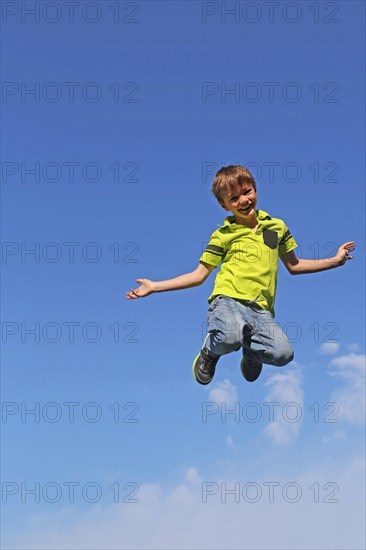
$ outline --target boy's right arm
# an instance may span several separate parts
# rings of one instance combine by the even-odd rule
[[[140,286],[136,289],[132,289],[126,293],[126,299],[134,299],[147,296],[152,293],[157,292],[161,292],[189,288],[201,285],[215,268],[215,266],[206,263],[200,262],[194,271],[168,280],[155,282],[147,279],[136,279],[136,282],[140,283]]]

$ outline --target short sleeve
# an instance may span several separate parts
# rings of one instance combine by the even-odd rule
[[[207,245],[205,250],[199,260],[200,261],[216,267],[220,264],[225,252],[223,245],[217,232],[214,232],[211,237]]]
[[[280,239],[279,246],[279,255],[281,256],[294,249],[298,246],[297,243],[289,230],[286,225],[285,223],[284,226],[284,232],[282,238]]]

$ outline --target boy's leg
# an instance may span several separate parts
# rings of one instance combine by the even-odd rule
[[[237,302],[229,297],[219,295],[210,304],[208,315],[208,333],[206,337],[201,351],[194,361],[193,366],[193,373],[196,380],[202,384],[208,384],[212,379],[214,375],[217,362],[220,356],[240,349],[242,345],[242,341],[243,321],[237,306]]]
[[[242,346],[242,339],[244,324],[244,320],[240,312],[240,304],[235,300],[226,296],[218,295],[210,305],[208,316],[208,332],[203,346],[212,353],[217,356],[225,355],[234,351],[238,351]]]
[[[257,357],[256,352],[252,351],[251,346],[252,329],[252,325],[246,324],[243,330],[243,356],[241,360],[240,366],[241,372],[244,378],[249,382],[253,382],[258,379],[261,373],[263,365],[262,361]],[[255,322],[252,320],[253,326]]]
[[[253,308],[252,318],[250,324],[250,333],[243,337],[243,354],[249,359],[260,361],[262,363],[278,366],[283,366],[289,363],[294,358],[294,351],[288,339],[269,311],[256,309]]]

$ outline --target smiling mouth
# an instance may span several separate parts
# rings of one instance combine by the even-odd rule
[[[239,209],[240,212],[247,213],[252,209],[252,205],[248,206],[248,207],[244,209],[244,208]]]

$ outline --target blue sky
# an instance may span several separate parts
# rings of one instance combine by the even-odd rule
[[[266,2],[118,2],[97,2],[80,2],[73,15],[62,2],[2,2],[2,185],[2,449],[3,546],[7,548],[257,548],[363,548],[364,369],[364,5],[359,1],[277,3],[271,16]],[[153,295],[144,300],[125,301],[125,292],[136,285],[135,278],[166,279],[194,270],[208,238],[227,215],[209,193],[214,173],[219,167],[233,162],[250,166],[258,182],[258,207],[285,221],[299,245],[299,256],[311,259],[333,255],[342,243],[356,240],[355,260],[336,270],[292,278],[280,264],[275,316],[295,346],[295,362],[283,368],[266,367],[257,383],[248,386],[239,373],[239,353],[222,357],[213,383],[203,388],[192,379],[191,364],[201,346],[214,273],[200,288]],[[223,497],[223,487],[239,487],[241,497]],[[256,503],[243,487],[249,482],[261,495]],[[272,503],[265,483],[277,483]],[[225,8],[237,5],[236,15],[225,14]],[[39,501],[26,490],[39,490]],[[272,419],[269,402],[276,410]]]

